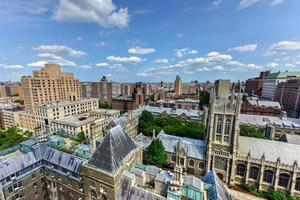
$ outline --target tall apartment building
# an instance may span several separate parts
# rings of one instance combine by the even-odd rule
[[[264,72],[260,72],[260,76],[255,78],[252,78],[247,80],[245,86],[245,92],[250,96],[254,94],[254,95],[261,96],[262,94],[263,83],[266,77],[269,75],[270,71],[262,71]]]
[[[74,97],[79,98],[81,97],[81,89],[79,80],[74,77],[73,73],[68,73],[62,72],[61,67],[56,64],[46,64],[44,68],[40,70],[34,70],[32,76],[23,76],[21,79],[22,85],[24,92],[24,103],[26,111],[33,113],[36,104],[57,101],[65,100],[69,100]]]
[[[226,98],[226,100],[229,96],[230,88],[230,80],[226,80],[218,79],[220,80],[216,80],[215,83],[216,96],[220,98]]]
[[[300,77],[300,72],[289,72],[285,71],[287,72],[278,72],[269,74],[266,78],[263,84],[262,94],[262,98],[270,100],[274,100],[275,92],[276,88],[279,83],[284,82],[290,79],[299,79]]]
[[[289,117],[298,118],[300,117],[300,79],[292,79],[290,80],[285,81],[287,82],[282,82],[277,85],[274,98],[275,100],[280,102],[287,113]]]
[[[181,78],[178,76],[176,76],[176,79],[174,84],[175,96],[178,96],[182,94],[182,85]]]
[[[104,75],[100,80],[100,82],[92,82],[88,84],[86,83],[83,89],[84,93],[82,94],[85,94],[88,99],[89,97],[89,96],[93,98],[97,98],[102,102],[111,102],[113,95],[117,95],[121,94],[121,85],[116,84],[109,81],[107,79]]]

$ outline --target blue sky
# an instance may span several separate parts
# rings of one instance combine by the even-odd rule
[[[184,81],[197,80],[201,82],[208,80],[212,81],[219,78],[228,78],[234,80],[244,80],[258,75],[259,71],[266,70],[278,71],[287,70],[291,71],[300,70],[300,13],[300,1],[294,0],[168,0],[161,1],[157,0],[146,1],[136,0],[125,1],[114,0],[0,0],[0,81],[10,80],[19,81],[21,76],[31,74],[32,70],[40,68],[45,63],[58,63],[62,65],[64,70],[72,72],[82,81],[98,81],[104,74],[111,80],[123,82],[144,81],[173,81],[176,75],[180,75]]]

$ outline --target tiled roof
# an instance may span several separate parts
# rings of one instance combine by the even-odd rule
[[[110,129],[108,135],[104,138],[102,143],[99,145],[89,161],[88,160],[88,164],[93,166],[101,170],[114,174],[119,168],[122,164],[125,159],[133,150],[137,148],[137,147],[134,142],[130,137],[130,136],[123,132],[121,126],[117,126],[115,127]]]
[[[290,165],[294,165],[293,164],[295,160],[299,163],[300,163],[300,145],[292,144],[279,141],[270,140],[253,138],[249,137],[241,136],[239,138],[239,154],[242,155],[248,155],[248,154],[250,150],[251,157],[258,159],[261,159],[263,154],[265,156],[265,160],[270,161],[276,162],[278,158],[279,157],[282,163]]]
[[[176,152],[176,147],[179,142],[179,146],[184,149],[187,154],[188,157],[195,158],[201,160],[205,160],[205,142],[201,140],[194,139],[182,137],[174,136],[165,134],[163,131],[161,131],[158,136],[158,137],[162,142],[166,152],[173,153],[175,154]]]
[[[244,114],[240,114],[240,120],[241,124],[245,124],[262,126],[266,126],[267,124],[271,124],[284,128],[300,128],[300,121],[299,119],[287,118],[282,118],[274,116],[253,115]]]

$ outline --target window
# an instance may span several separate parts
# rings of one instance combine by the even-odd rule
[[[8,192],[11,193],[13,192],[12,186],[11,185],[8,189]]]
[[[282,187],[288,187],[289,183],[290,175],[285,173],[279,175],[279,180],[278,185]]]
[[[272,184],[273,182],[273,180],[274,172],[270,170],[266,170],[264,171],[263,180],[264,182]]]
[[[92,198],[95,198],[96,200],[97,196],[97,195],[95,191],[93,190],[91,190],[91,194]]]
[[[180,164],[183,165],[184,165],[184,158],[180,158]]]
[[[190,167],[194,167],[194,160],[190,159],[192,160],[189,160],[189,165]]]
[[[296,179],[295,190],[300,191],[300,177],[299,177],[297,178]]]
[[[218,134],[222,134],[222,118],[219,118],[217,122],[217,128],[216,133]]]
[[[176,162],[176,156],[175,155],[171,155],[171,160],[172,162]]]
[[[236,174],[239,176],[244,176],[245,172],[245,165],[243,164],[237,164],[236,169]]]
[[[199,165],[199,169],[204,169],[204,165],[205,167],[204,162],[200,162]]]
[[[231,121],[230,119],[226,119],[225,126],[225,130],[224,134],[227,135],[229,135],[230,131]]]
[[[250,167],[249,178],[254,179],[252,180],[257,180],[258,179],[259,169],[256,167]]]

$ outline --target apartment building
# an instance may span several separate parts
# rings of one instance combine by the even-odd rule
[[[37,126],[43,129],[45,126],[50,125],[51,120],[54,120],[59,119],[63,117],[73,116],[88,112],[94,110],[98,109],[99,106],[98,99],[94,98],[90,98],[92,99],[84,99],[68,101],[61,101],[49,103],[40,104],[36,105],[36,110],[35,114],[37,123]]]
[[[287,80],[294,79],[299,79],[300,77],[300,72],[291,72],[285,71],[287,72],[283,72],[271,73],[269,74],[264,81],[263,85],[262,94],[262,98],[270,100],[274,100],[276,89],[277,85],[282,82],[286,82]]]
[[[81,98],[81,89],[79,80],[74,77],[73,73],[62,72],[60,65],[54,64],[45,64],[45,67],[40,70],[34,70],[32,76],[23,76],[21,79],[22,85],[24,92],[24,102],[26,111],[34,113],[36,104],[40,104],[50,102],[65,100],[70,100],[70,98]]]

